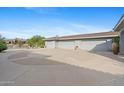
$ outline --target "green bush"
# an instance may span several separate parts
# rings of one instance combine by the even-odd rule
[[[36,35],[37,36],[34,36],[31,38],[27,40],[27,44],[31,47],[40,48],[44,48],[45,44],[45,42],[44,37]]]
[[[0,52],[2,52],[2,51],[7,49],[7,45],[3,43],[0,43]]]
[[[4,39],[4,37],[3,39],[0,35],[0,52],[1,52],[7,49],[7,45]]]
[[[119,45],[120,38],[119,37],[115,37],[112,39],[112,43],[117,43],[115,44]]]

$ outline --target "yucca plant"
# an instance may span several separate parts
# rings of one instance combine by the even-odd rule
[[[119,37],[114,37],[112,40],[112,50],[113,54],[116,54],[116,56],[119,52]]]

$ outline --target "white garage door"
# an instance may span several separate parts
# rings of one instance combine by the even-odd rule
[[[75,44],[74,41],[59,41],[57,45],[58,45],[58,48],[63,48],[70,49],[74,49]]]
[[[45,44],[46,48],[55,48],[55,41],[46,41]]]
[[[111,50],[111,43],[109,40],[108,42],[105,40],[96,40],[98,39],[91,41],[81,41],[80,46],[81,49],[88,50],[101,51],[107,51]]]

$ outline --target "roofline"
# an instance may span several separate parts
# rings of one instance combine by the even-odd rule
[[[104,36],[96,37],[92,37],[80,38],[72,38],[62,39],[58,39],[58,41],[62,41],[73,40],[79,40],[83,39],[81,40],[86,39],[103,39],[107,38],[105,39],[116,37],[120,36],[118,35],[112,35],[110,36]],[[52,39],[50,40],[44,40],[47,41],[56,41],[56,39]]]
[[[114,34],[116,35],[112,35],[98,36],[93,36],[83,37],[79,37],[78,38],[76,37],[71,38],[73,37],[67,37],[67,35],[65,39],[64,37],[66,36],[58,37],[58,39],[56,39],[56,37],[49,38],[47,39],[46,37],[45,41],[57,41],[55,40],[61,41],[70,40],[74,40],[87,39],[98,39],[102,38],[100,39],[107,38],[118,37],[120,35],[118,34]],[[69,35],[72,36],[78,36],[76,35]],[[91,33],[94,34],[96,33]]]
[[[121,23],[124,19],[124,14],[123,14],[117,23],[113,29],[115,32],[116,30],[116,29]]]

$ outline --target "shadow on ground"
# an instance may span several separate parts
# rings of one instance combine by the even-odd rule
[[[91,53],[103,56],[108,58],[113,59],[120,62],[124,62],[124,56],[124,55],[114,55],[111,51],[107,52],[103,51],[104,52],[100,51],[88,51]],[[122,56],[123,58],[121,58]]]
[[[52,86],[57,85],[99,85],[103,83],[103,82],[110,81],[119,77],[118,75],[113,75],[109,73],[105,73],[100,71],[93,70],[86,68],[76,66],[72,65],[57,61],[49,59],[49,57],[52,55],[48,55],[33,53],[33,55],[37,55],[36,57],[32,57],[21,59],[17,59],[11,62],[18,64],[22,66],[26,66],[31,67],[31,71],[29,68],[29,71],[21,76],[15,80],[15,84],[13,85],[54,85]]]
[[[118,56],[119,55],[114,55],[112,52],[111,47],[110,47],[112,42],[110,41],[106,41],[108,42],[96,45],[91,51],[88,52],[99,55],[112,59],[116,60],[120,62],[124,62],[124,55],[120,55]],[[122,56],[123,58],[120,57]],[[106,47],[105,48],[105,46],[106,46]]]

